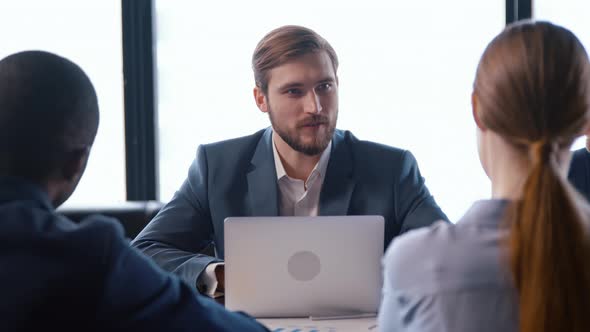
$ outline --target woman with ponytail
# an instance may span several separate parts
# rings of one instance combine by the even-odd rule
[[[413,231],[393,241],[384,258],[384,293],[379,315],[380,331],[451,331],[590,332],[590,238],[588,222],[590,211],[584,198],[576,192],[566,179],[571,154],[570,147],[573,141],[587,131],[590,115],[590,65],[587,53],[573,33],[562,27],[545,22],[522,22],[509,26],[488,45],[479,63],[475,79],[472,101],[481,164],[492,183],[492,199],[477,201],[455,225],[440,223],[429,228]]]

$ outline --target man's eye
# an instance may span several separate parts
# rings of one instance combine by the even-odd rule
[[[295,89],[290,89],[286,90],[286,93],[290,95],[299,95],[303,92],[299,89],[297,89],[293,88]]]
[[[324,83],[320,85],[317,88],[318,91],[324,92],[328,91],[332,88],[332,84],[330,83]]]

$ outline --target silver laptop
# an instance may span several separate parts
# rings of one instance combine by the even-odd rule
[[[384,221],[382,216],[335,216],[331,217],[230,217],[225,220],[225,304],[228,309],[244,311],[255,317],[283,317],[340,316],[369,313],[376,313],[379,306],[382,282],[380,261],[384,251]]]

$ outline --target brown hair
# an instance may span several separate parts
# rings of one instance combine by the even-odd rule
[[[280,27],[268,33],[258,44],[254,52],[252,59],[252,64],[256,86],[260,88],[266,95],[268,88],[268,72],[272,69],[285,63],[290,60],[312,52],[322,51],[326,51],[331,60],[335,73],[337,72],[338,64],[338,58],[332,46],[322,37],[311,29],[299,26],[290,25]]]
[[[510,231],[507,243],[509,262],[519,296],[519,327],[521,332],[576,331],[590,331],[590,248],[587,229],[583,224],[587,216],[582,215],[579,204],[571,187],[559,170],[559,154],[569,147],[575,138],[580,135],[587,124],[590,108],[590,66],[587,53],[575,35],[567,29],[545,22],[524,22],[509,26],[488,45],[479,63],[474,88],[479,108],[479,115],[484,126],[503,137],[517,148],[531,157],[531,169],[523,187],[522,199],[513,203],[507,214]]]

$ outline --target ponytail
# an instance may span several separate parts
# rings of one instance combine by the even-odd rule
[[[508,241],[508,250],[510,266],[519,296],[519,332],[590,332],[590,249],[587,232],[582,221],[586,216],[581,215],[572,190],[566,179],[559,172],[556,157],[558,150],[555,144],[543,141],[530,145],[532,166],[531,171],[524,185],[522,199],[512,204],[508,212],[507,219],[511,229]]]

